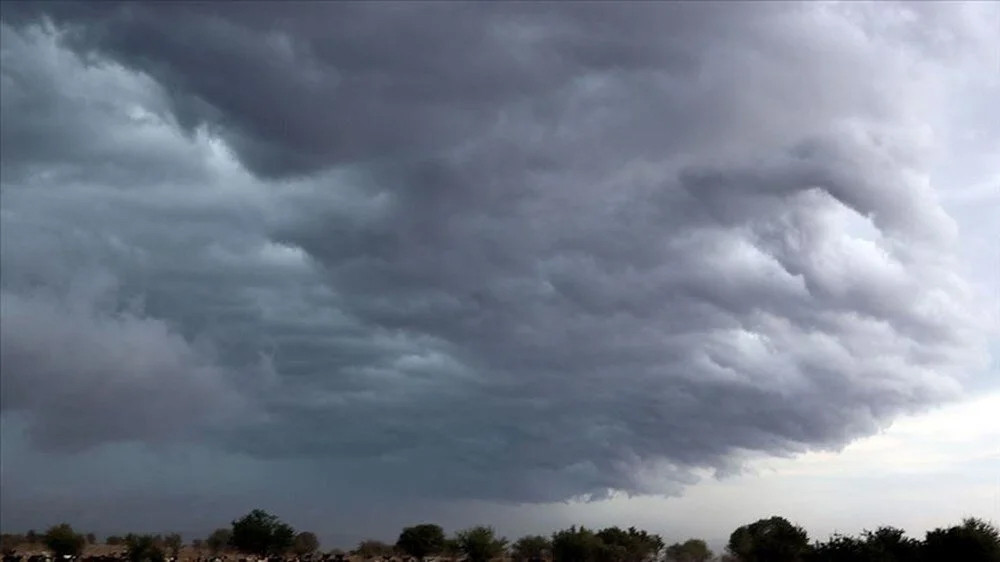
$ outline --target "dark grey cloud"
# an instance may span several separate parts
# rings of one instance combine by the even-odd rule
[[[109,4],[5,5],[3,44],[3,405],[40,444],[69,450],[129,440],[195,439],[248,459],[304,462],[355,494],[550,502],[615,490],[641,494],[677,493],[700,467],[731,472],[750,453],[779,454],[837,446],[958,393],[963,374],[982,367],[984,322],[973,288],[955,272],[956,225],[937,200],[923,163],[930,152],[922,118],[948,96],[949,71],[970,61],[912,37],[920,27],[959,24],[830,6],[668,3],[628,5],[498,4]],[[76,299],[75,288],[90,271],[111,272],[100,301]],[[28,391],[41,381],[67,390],[39,398]],[[871,33],[881,21],[894,33]]]

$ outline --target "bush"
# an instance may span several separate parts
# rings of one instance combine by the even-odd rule
[[[293,552],[298,556],[304,556],[318,550],[320,545],[318,539],[314,533],[310,532],[302,532],[294,537],[292,548]]]
[[[666,557],[669,562],[706,562],[712,559],[713,554],[704,540],[696,539],[690,539],[682,543],[676,543],[666,548]]]
[[[422,560],[429,555],[441,552],[445,544],[445,536],[443,530],[440,526],[432,524],[423,524],[404,528],[398,538],[396,547],[404,553]]]
[[[226,549],[230,544],[232,536],[232,530],[225,528],[219,528],[212,532],[205,541],[205,544],[213,555],[218,554]]]
[[[383,542],[376,540],[363,540],[358,546],[353,553],[366,560],[388,556],[393,553],[393,547]]]
[[[126,557],[131,562],[164,562],[165,558],[164,552],[158,543],[157,537],[150,535],[142,535],[130,534],[125,537],[124,541],[126,548]]]
[[[45,533],[43,541],[45,545],[56,557],[71,556],[78,556],[82,551],[86,541],[84,536],[75,532],[69,524],[63,523],[52,527]]]

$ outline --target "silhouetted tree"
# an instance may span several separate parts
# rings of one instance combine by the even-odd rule
[[[111,546],[118,546],[124,544],[124,540],[123,537],[117,536],[112,535],[107,537],[104,544]]]
[[[676,543],[666,548],[666,559],[670,562],[707,562],[713,557],[713,553],[708,547],[706,541],[699,539],[690,539],[682,543]]]
[[[840,534],[833,535],[826,542],[818,542],[813,545],[807,560],[811,562],[925,562],[921,551],[923,546],[921,541],[906,537],[901,529],[889,527],[880,527],[874,531],[864,530],[859,538]]]
[[[866,557],[874,562],[908,562],[918,560],[922,546],[920,541],[906,537],[903,530],[886,526],[878,528],[874,531],[864,530],[861,537]]]
[[[775,516],[770,518],[759,520],[751,524],[739,527],[731,535],[726,548],[742,562],[800,562],[809,551],[808,535],[801,527],[795,526],[782,517]]]
[[[25,541],[29,544],[36,544],[39,542],[40,538],[37,532],[33,528],[25,533]]]
[[[95,534],[93,533],[87,533],[85,536],[86,544],[92,545],[97,543],[97,539]]]
[[[1000,562],[1000,532],[996,526],[980,519],[974,518],[968,518],[963,520],[962,524],[945,529],[940,528],[927,532],[924,544],[922,562],[948,562],[952,561],[973,562]]]
[[[547,537],[536,535],[529,535],[519,539],[512,545],[512,556],[516,562],[528,562],[532,560],[540,559],[547,555],[551,549],[551,543]]]
[[[834,534],[826,542],[817,542],[812,546],[808,558],[809,562],[860,562],[864,560],[865,548],[863,541],[851,536],[839,534]]]
[[[553,562],[600,562],[604,546],[602,541],[591,531],[583,527],[572,526],[568,529],[562,530],[553,534],[551,545]]]
[[[598,553],[598,559],[602,562],[628,562],[629,558],[627,533],[618,527],[609,527],[597,532],[596,535],[600,540],[602,545]]]
[[[445,536],[442,528],[434,524],[422,524],[404,528],[398,538],[396,546],[399,550],[408,555],[423,560],[426,556],[440,552],[443,548],[445,543]]]
[[[314,533],[310,532],[301,532],[296,535],[293,541],[292,550],[297,556],[304,556],[318,550],[320,545],[318,539]]]
[[[213,555],[220,553],[228,547],[231,541],[232,535],[232,530],[225,528],[219,528],[212,532],[206,540],[205,543],[208,548]]]
[[[295,534],[294,529],[273,515],[259,509],[255,509],[241,519],[232,522],[232,533],[229,544],[240,551],[259,555],[282,554],[291,547]]]
[[[47,530],[44,536],[44,545],[57,557],[68,556],[76,556],[81,553],[86,541],[84,536],[75,532],[70,525],[65,523],[54,526]]]
[[[124,538],[124,543],[126,547],[126,556],[130,562],[164,562],[165,558],[164,553],[155,536],[146,534],[146,535],[129,534]]]
[[[460,551],[465,555],[468,562],[486,562],[503,554],[506,548],[507,540],[503,538],[496,538],[493,527],[477,526],[456,533],[456,541]]]

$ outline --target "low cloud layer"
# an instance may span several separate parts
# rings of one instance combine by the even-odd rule
[[[3,412],[25,419],[27,435],[39,446],[70,451],[119,442],[192,442],[255,459],[304,462],[366,494],[542,502],[609,493],[675,494],[702,470],[735,471],[746,456],[834,448],[960,393],[963,380],[986,367],[986,337],[996,320],[957,262],[964,234],[943,206],[933,171],[960,95],[973,102],[998,88],[983,70],[996,60],[995,5],[881,7],[851,4],[448,5],[320,3],[296,5],[4,5],[2,111]]]

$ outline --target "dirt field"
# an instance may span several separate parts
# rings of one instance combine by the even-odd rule
[[[100,544],[85,545],[81,557],[94,556],[113,556],[125,553],[125,547]],[[179,553],[179,560],[184,561],[191,560],[195,560],[199,557],[206,558],[210,556],[209,551],[195,549],[189,546],[183,546]],[[27,545],[16,548],[15,553],[27,556],[37,554],[45,554],[47,551],[40,545]],[[229,558],[234,558],[231,554]]]
[[[113,546],[101,544],[86,545],[82,553],[82,557],[93,556],[112,556],[126,553],[124,546]],[[205,560],[211,556],[207,549],[196,549],[189,546],[183,546],[179,553],[179,562],[195,561],[200,557]],[[40,545],[18,547],[14,553],[26,556],[37,554],[44,554],[48,552]],[[228,553],[229,562],[234,562],[242,556],[234,553]],[[352,556],[347,556],[348,562],[364,562],[363,558]],[[446,558],[428,558],[426,562],[446,562],[450,560]],[[393,558],[398,562],[404,560],[401,558]]]

